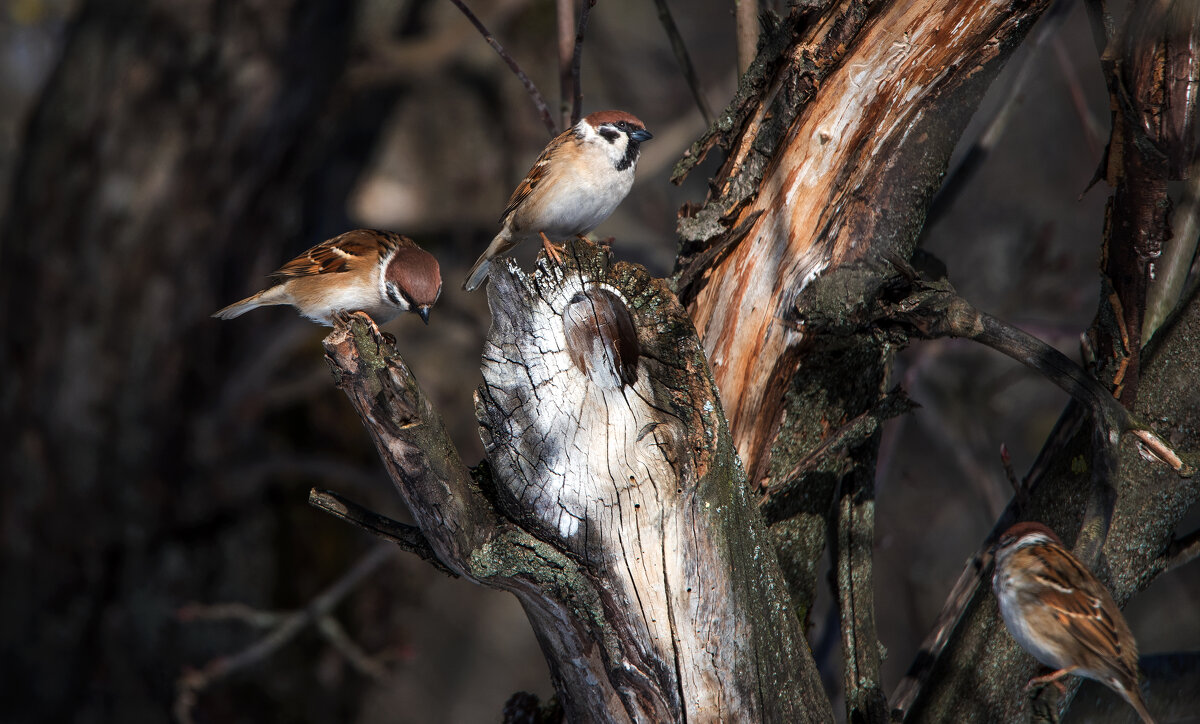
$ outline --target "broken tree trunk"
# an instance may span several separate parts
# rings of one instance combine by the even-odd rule
[[[357,407],[422,531],[445,564],[479,583],[514,592],[521,600],[549,662],[556,689],[571,721],[827,721],[833,718],[798,622],[787,603],[778,563],[751,502],[700,343],[686,314],[662,280],[653,279],[639,266],[609,263],[607,253],[587,243],[572,243],[566,264],[527,275],[509,263],[492,272],[488,294],[494,322],[484,352],[484,383],[476,398],[491,473],[474,482],[398,354],[360,314],[338,327],[325,343],[340,384]]]

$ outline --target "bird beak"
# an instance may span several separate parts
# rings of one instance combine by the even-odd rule
[[[426,325],[428,325],[431,308],[429,305],[423,305],[418,307],[416,311]]]
[[[654,137],[649,131],[642,129],[633,132],[629,136],[636,142],[643,142]]]

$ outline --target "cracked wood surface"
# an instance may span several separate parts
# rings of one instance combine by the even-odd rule
[[[606,253],[587,243],[572,243],[565,267],[543,266],[528,276],[511,264],[495,266],[488,290],[494,322],[484,350],[483,382],[476,404],[500,507],[522,527],[581,561],[597,582],[605,631],[601,638],[608,679],[620,695],[631,718],[640,721],[718,720],[826,721],[832,718],[797,622],[785,604],[777,564],[749,502],[707,366],[690,322],[663,282],[628,264],[609,265]],[[618,346],[600,341],[572,359],[572,327],[608,314],[629,314],[624,334],[636,333],[636,346],[624,339],[626,364],[633,348],[633,369],[622,375],[611,351]]]
[[[752,192],[730,179],[718,200],[728,230],[750,222],[745,238],[729,254],[712,265],[707,282],[688,307],[701,334],[726,410],[737,448],[754,484],[769,474],[771,445],[784,414],[783,392],[798,363],[797,347],[805,340],[800,327],[790,323],[798,293],[818,274],[896,250],[907,258],[952,149],[980,94],[1047,2],[1014,3],[983,0],[942,0],[927,2],[894,2],[864,10],[852,1],[813,30],[810,43],[798,43],[786,52],[791,58],[774,87],[819,86],[786,130]],[[755,142],[756,123],[750,123],[744,138],[734,141],[736,160]],[[774,99],[766,93],[756,119]],[[861,23],[861,30],[846,38],[844,31]],[[723,168],[726,173],[743,175],[743,167]],[[840,39],[838,45],[827,47],[826,38]],[[850,298],[844,305],[858,305],[862,299]]]

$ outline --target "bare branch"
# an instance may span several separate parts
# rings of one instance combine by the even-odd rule
[[[874,533],[874,446],[867,459],[857,461],[855,468],[843,480],[837,506],[837,524],[832,536],[831,549],[836,575],[836,598],[841,617],[841,625],[847,721],[868,724],[884,724],[887,720],[887,703],[883,693],[880,675],[881,653],[875,624],[873,568],[872,564]]]
[[[338,620],[332,616],[327,615],[319,618],[316,623],[317,629],[328,642],[342,654],[351,665],[363,675],[381,682],[389,673],[385,661],[388,657],[373,657],[368,654],[352,639]]]
[[[734,0],[737,40],[737,62],[739,75],[747,71],[757,55],[757,49],[760,26],[759,19],[759,7],[758,0]]]
[[[327,614],[364,580],[394,555],[394,548],[387,544],[377,544],[373,549],[302,610],[297,611],[283,618],[271,632],[250,646],[233,655],[214,659],[199,670],[186,671],[177,681],[177,693],[173,709],[177,720],[186,724],[192,722],[191,712],[199,694],[212,685],[234,673],[261,663],[292,640],[309,625]]]
[[[667,35],[677,60],[706,125],[711,125],[713,116],[710,106],[704,96],[689,53],[672,15],[666,0],[654,0],[660,21]]]
[[[573,73],[573,61],[575,38],[575,0],[556,0],[556,14],[557,46],[559,65],[560,95],[559,110],[560,123],[564,129],[573,125],[570,100],[574,98],[575,89],[578,79]]]
[[[1160,573],[1173,570],[1189,563],[1200,556],[1200,530],[1196,530],[1180,538],[1174,540],[1169,544],[1165,553],[1159,560],[1157,567]]]
[[[1194,471],[1166,443],[1139,421],[1097,381],[1075,363],[1050,345],[1017,328],[978,310],[956,294],[947,282],[919,282],[921,290],[888,308],[886,317],[909,324],[923,336],[930,338],[948,336],[974,340],[1003,353],[1037,371],[1092,410],[1098,422],[1117,435],[1136,431],[1136,436],[1155,456],[1182,476],[1189,476]],[[1108,440],[1107,446],[1115,445],[1117,440]]]
[[[591,8],[596,4],[596,0],[584,0],[581,9],[577,32],[576,31],[571,71],[573,82],[573,100],[571,118],[571,125],[578,123],[582,115],[583,96],[582,91],[581,60],[583,44]]]
[[[439,560],[428,541],[417,526],[403,524],[369,510],[331,491],[323,491],[313,488],[308,496],[310,504],[398,546],[403,550],[416,555],[428,562],[443,573],[452,577],[459,577],[456,573]]]
[[[556,135],[559,131],[552,114],[543,96],[529,77],[470,9],[462,0],[451,0],[476,28],[488,43],[500,56],[522,83],[538,111],[544,124],[551,135]]]

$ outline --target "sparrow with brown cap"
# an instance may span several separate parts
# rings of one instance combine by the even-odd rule
[[[473,266],[463,286],[468,292],[476,289],[485,280],[491,260],[524,240],[540,237],[548,255],[559,261],[560,253],[550,242],[588,233],[609,217],[632,188],[641,143],[653,137],[640,120],[627,112],[612,110],[592,113],[550,141],[511,197],[501,217],[502,228]]]
[[[388,321],[403,312],[414,312],[428,325],[430,310],[440,296],[442,283],[438,262],[433,256],[407,237],[392,232],[361,229],[344,233],[315,246],[271,274],[275,284],[256,294],[222,309],[211,316],[229,320],[257,307],[290,304],[302,315],[321,324],[332,326],[336,312],[364,311],[380,324]]]

